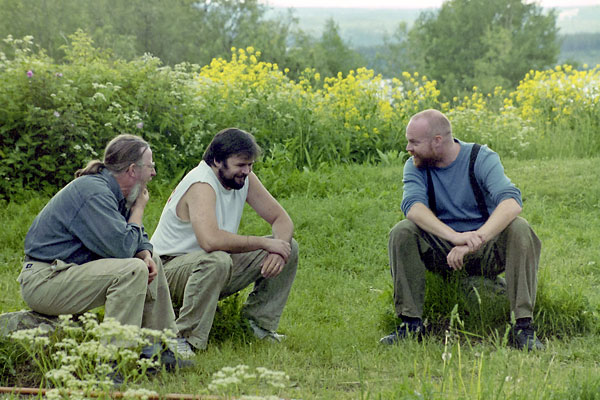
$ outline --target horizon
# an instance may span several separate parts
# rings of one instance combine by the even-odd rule
[[[417,3],[411,0],[373,0],[366,2],[363,0],[262,0],[261,3],[274,8],[318,8],[371,9],[413,9],[439,8],[445,0],[422,0]],[[539,0],[535,2],[545,8],[574,8],[592,6],[600,6],[600,0]]]

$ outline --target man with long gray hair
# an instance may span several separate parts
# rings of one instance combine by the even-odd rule
[[[159,257],[153,257],[153,249],[141,222],[149,196],[146,185],[156,174],[149,144],[140,137],[123,134],[110,141],[106,147],[103,161],[95,160],[89,162],[86,168],[78,170],[75,174],[76,178],[56,194],[36,217],[25,238],[25,257],[22,271],[18,278],[23,299],[34,311],[48,315],[80,314],[100,306],[105,306],[105,317],[114,319],[122,324],[161,330],[169,329],[177,333],[168,286]],[[155,357],[161,352],[161,361],[168,369],[180,364],[171,350],[163,351],[152,346],[142,352],[142,356]]]

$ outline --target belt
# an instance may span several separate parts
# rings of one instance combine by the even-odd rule
[[[159,257],[161,258],[161,260],[163,264],[163,265],[167,263],[177,257],[178,256],[170,255],[163,255]]]

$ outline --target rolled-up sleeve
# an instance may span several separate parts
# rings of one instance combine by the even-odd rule
[[[102,258],[128,258],[132,257],[141,250],[147,250],[152,251],[152,247],[142,226],[128,222],[118,209],[118,205],[115,198],[108,193],[101,193],[89,197],[81,204],[69,228],[72,234],[80,239],[85,247]]]

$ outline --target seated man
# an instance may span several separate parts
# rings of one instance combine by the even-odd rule
[[[174,190],[164,208],[160,220],[151,240],[155,250],[162,257],[169,286],[174,303],[182,305],[176,323],[180,332],[195,349],[205,349],[219,299],[232,295],[254,282],[254,287],[244,306],[243,313],[258,338],[279,341],[282,336],[275,333],[295,277],[298,259],[298,244],[292,239],[293,224],[287,213],[271,195],[252,171],[252,166],[260,151],[252,135],[241,130],[232,128],[217,133],[207,148],[200,164],[187,174]],[[266,221],[272,226],[272,237],[244,236],[237,234],[244,206],[246,202]]]
[[[530,350],[543,348],[531,326],[536,294],[538,268],[541,246],[539,239],[526,221],[517,215],[522,211],[521,193],[506,176],[498,155],[487,147],[463,142],[453,138],[450,121],[438,110],[425,110],[413,116],[406,128],[407,150],[412,156],[404,165],[402,210],[406,217],[391,229],[388,249],[394,288],[394,299],[396,312],[403,322],[395,331],[380,340],[384,344],[393,344],[411,334],[422,334],[422,318],[425,290],[425,269],[444,274],[463,269],[470,275],[494,277],[504,271],[511,310],[517,320],[512,332],[512,345]],[[474,147],[480,153],[471,152]]]
[[[76,178],[56,194],[36,217],[26,236],[24,265],[18,279],[24,301],[35,311],[47,315],[80,314],[100,306],[105,306],[105,317],[113,318],[120,323],[158,330],[169,329],[177,333],[168,287],[160,259],[152,256],[152,247],[142,225],[142,219],[149,196],[146,184],[156,175],[150,147],[143,139],[132,135],[118,135],[107,145],[103,162],[96,160],[90,161],[87,167],[76,172]],[[160,358],[169,369],[179,363],[168,349]],[[142,356],[152,356],[149,349],[143,349]]]

